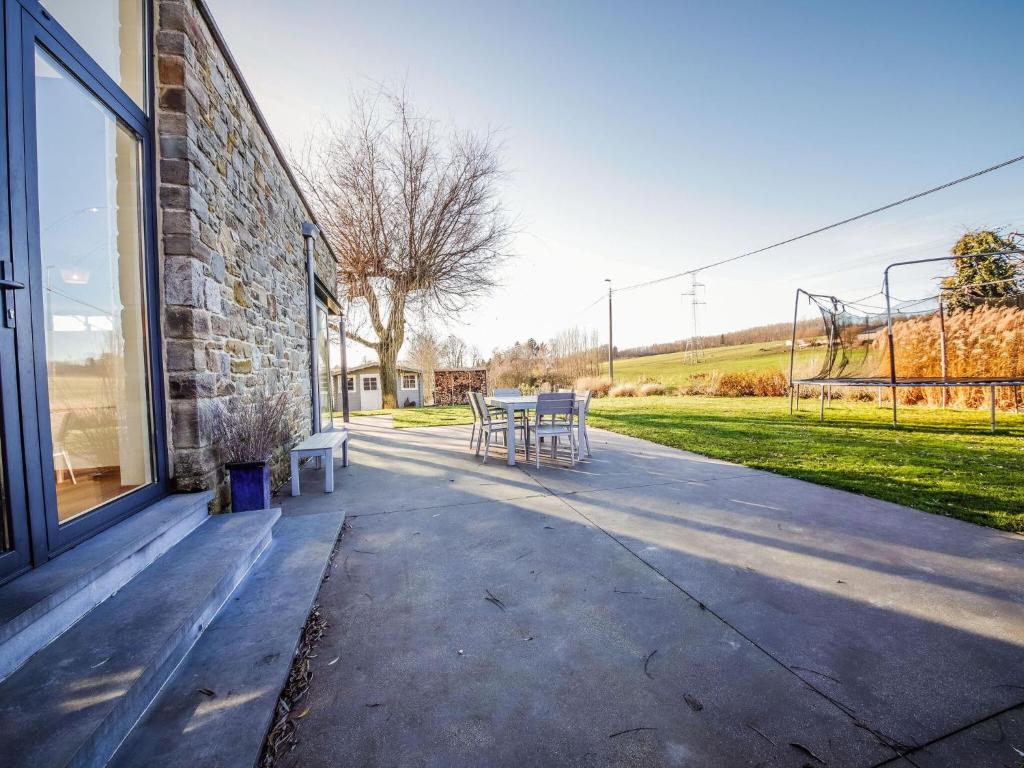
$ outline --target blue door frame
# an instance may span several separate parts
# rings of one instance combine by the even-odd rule
[[[0,151],[0,193],[6,192],[6,206],[0,204],[0,223],[5,216],[10,224],[0,229],[0,258],[9,260],[8,274],[26,287],[7,295],[15,310],[16,327],[0,330],[0,380],[7,479],[5,486],[13,493],[10,514],[16,547],[0,556],[0,582],[41,563],[135,512],[168,492],[168,462],[160,328],[159,270],[156,227],[152,57],[147,49],[147,96],[150,112],[138,106],[35,0],[2,0],[5,30],[1,52],[5,66],[2,106],[6,124]],[[153,426],[154,482],[61,525],[58,521],[47,380],[38,207],[35,126],[34,56],[36,44],[42,47],[82,84],[142,143],[143,246],[145,251],[147,350]],[[146,41],[152,40],[151,4],[147,3]]]

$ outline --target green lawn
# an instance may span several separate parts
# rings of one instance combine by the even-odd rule
[[[890,410],[867,403],[835,402],[824,423],[818,423],[817,401],[804,400],[801,412],[790,418],[787,400],[780,398],[653,397],[593,400],[589,421],[591,425],[718,458],[818,483],[1009,531],[1024,532],[1024,415],[999,414],[999,434],[989,434],[987,412],[902,407],[900,411],[902,427],[894,431],[889,424]],[[472,422],[468,407],[402,409],[393,411],[396,427],[415,427]]]
[[[818,421],[817,401],[804,401],[802,411],[792,418],[788,415],[788,401],[781,398],[728,398],[666,397],[594,401],[589,424],[667,445],[825,485],[835,487],[1006,530],[1024,532],[1024,415],[999,414],[1000,430],[996,435],[989,434],[987,413],[976,411],[957,411],[907,407],[900,409],[902,428],[895,430],[890,426],[890,410],[867,403],[834,403],[823,424]]]
[[[758,343],[717,348],[704,352],[701,363],[685,363],[683,353],[679,352],[618,360],[614,362],[616,381],[635,381],[643,377],[649,378],[668,386],[681,386],[695,374],[713,371],[726,372],[771,369],[776,369],[789,373],[789,352],[784,343],[776,342]],[[797,364],[809,370],[813,368],[816,372],[824,353],[821,348],[798,350]],[[607,362],[601,367],[602,374],[607,374]]]
[[[428,427],[450,425],[472,424],[473,420],[471,409],[467,406],[439,406],[363,411],[352,412],[351,416],[363,416],[392,415],[394,428]],[[335,417],[340,418],[343,414],[336,412]]]

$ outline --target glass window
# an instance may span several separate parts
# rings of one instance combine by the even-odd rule
[[[35,70],[40,248],[44,295],[46,363],[59,522],[64,522],[154,480],[145,296],[141,206],[140,141],[44,49],[36,47]]]
[[[376,376],[364,376],[362,380],[363,388],[364,391],[376,391],[378,388],[378,381]]]
[[[355,381],[354,377],[347,377],[347,389],[350,393],[355,391]]]
[[[415,374],[409,374],[407,373],[402,375],[402,388],[405,390],[415,390],[417,386],[417,379]]]
[[[145,40],[146,30],[144,0],[42,0],[43,6],[75,40],[140,107],[147,108],[145,96],[146,71]]]

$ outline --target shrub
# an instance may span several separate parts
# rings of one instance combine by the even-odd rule
[[[783,396],[788,394],[788,382],[784,374],[776,369],[722,373],[717,371],[693,376],[683,390],[683,394],[729,397],[745,397],[749,396],[768,397]]]
[[[685,385],[680,389],[680,394],[689,395],[709,396],[717,394],[718,383],[721,375],[718,371],[712,371],[708,373],[701,373],[693,375]]]
[[[631,383],[621,383],[611,387],[608,394],[612,397],[635,397],[637,394],[637,389],[635,385]]]
[[[608,395],[612,385],[611,380],[605,376],[599,376],[595,377],[581,377],[575,383],[575,390],[580,391],[589,390],[594,397],[603,397]]]
[[[780,370],[763,370],[761,371],[748,371],[723,374],[719,379],[717,395],[731,397],[755,396],[762,397],[782,396],[788,393],[788,382]]]
[[[657,382],[649,382],[642,384],[639,388],[639,392],[640,396],[654,396],[667,394],[665,386]]]

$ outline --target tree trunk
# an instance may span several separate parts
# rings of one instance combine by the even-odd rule
[[[381,342],[378,348],[381,378],[382,408],[395,408],[399,405],[397,397],[397,364],[398,348],[389,343]]]

